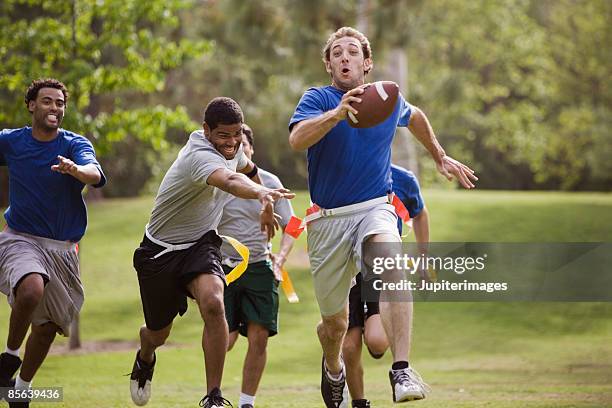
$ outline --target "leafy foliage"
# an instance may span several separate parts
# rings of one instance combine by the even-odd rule
[[[305,186],[305,155],[289,150],[287,122],[305,88],[330,83],[321,61],[321,48],[330,33],[338,27],[367,20],[374,53],[375,70],[371,80],[381,79],[382,69],[399,48],[408,54],[408,100],[427,112],[437,134],[450,155],[470,163],[480,174],[480,188],[531,189],[610,189],[612,185],[612,111],[612,94],[610,90],[612,51],[612,2],[605,0],[518,0],[457,2],[449,0],[364,0],[349,2],[335,0],[205,1],[159,1],[75,0],[71,2],[9,0],[0,4],[0,90],[0,126],[28,120],[20,98],[24,88],[34,76],[55,75],[67,82],[73,94],[66,126],[87,134],[107,160],[126,163],[125,171],[138,171],[130,165],[149,161],[145,169],[154,175],[150,162],[185,141],[184,130],[199,126],[190,119],[201,120],[203,106],[212,98],[223,94],[239,101],[256,136],[256,160],[264,167],[275,172],[291,187]],[[422,154],[425,186],[435,179],[429,159]],[[132,147],[134,160],[122,158],[123,142]]]
[[[167,134],[173,129],[188,129],[194,126],[184,107],[165,105],[159,96],[165,91],[166,72],[183,64],[187,59],[202,55],[210,50],[210,43],[201,40],[183,38],[178,12],[196,3],[182,0],[145,0],[127,2],[116,0],[77,0],[61,2],[47,0],[31,1],[10,0],[0,4],[0,58],[3,62],[0,66],[0,81],[3,91],[0,97],[0,125],[17,127],[29,122],[29,115],[23,105],[23,92],[32,79],[40,77],[56,77],[66,84],[70,93],[68,109],[63,126],[90,137],[101,157],[122,154],[112,147],[125,139],[134,139],[142,148],[160,151],[168,148]],[[146,163],[133,159],[133,170]],[[138,192],[138,186],[131,186],[132,195]],[[113,182],[105,192],[113,193]],[[112,167],[106,170],[113,175]]]

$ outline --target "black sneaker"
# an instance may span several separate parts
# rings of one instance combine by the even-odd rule
[[[149,401],[151,394],[151,384],[156,358],[155,353],[153,362],[149,364],[141,360],[139,356],[139,352],[138,350],[130,376],[130,390],[132,401],[139,406],[144,406]]]
[[[348,408],[348,389],[346,382],[345,368],[343,367],[340,380],[335,381],[330,379],[325,366],[325,361],[323,357],[322,361],[321,376],[321,392],[326,408]]]
[[[20,366],[22,362],[20,358],[11,354],[5,353],[0,353],[0,386],[4,389],[8,387],[12,387],[15,383],[11,384],[11,381],[15,375]],[[0,400],[4,399],[6,393],[5,389],[0,394]]]
[[[360,399],[358,400],[353,400],[352,403],[352,408],[370,408],[370,401],[366,399]]]
[[[29,401],[10,401],[9,404],[9,408],[29,408]]]
[[[250,404],[244,404],[239,408],[254,408],[254,406]]]
[[[226,399],[222,397],[221,391],[217,386],[210,391],[208,395],[204,396],[200,402],[199,401],[199,406],[205,408],[214,408],[233,407],[233,405]]]

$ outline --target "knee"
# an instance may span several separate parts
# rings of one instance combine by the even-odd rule
[[[220,317],[225,318],[224,313],[225,313],[224,308],[223,293],[219,294],[211,294],[198,300],[198,303],[201,316],[205,319]]]
[[[32,331],[33,339],[39,344],[47,346],[51,344],[55,338],[57,331],[59,327],[53,323],[49,322],[42,325],[34,326],[32,327]]]
[[[389,342],[384,332],[375,334],[368,333],[365,337],[365,342],[370,353],[374,358],[381,358],[389,347]]]
[[[385,338],[385,341],[378,339],[377,339],[366,344],[370,353],[373,358],[378,359],[382,358],[382,357],[388,348],[389,345]]]
[[[41,275],[34,273],[25,277],[18,286],[15,295],[16,295],[15,300],[17,305],[28,308],[35,308],[43,297],[44,289],[44,282]]]
[[[348,326],[348,322],[346,318],[340,317],[335,317],[333,318],[324,318],[322,324],[322,328],[328,338],[335,340],[341,340],[345,334],[347,330]]]
[[[141,338],[145,339],[147,343],[148,343],[156,348],[161,346],[165,344],[165,342],[169,336],[170,331],[165,329],[154,331],[156,330],[151,330],[143,326],[140,331]]]
[[[250,334],[248,338],[248,342],[249,350],[259,355],[263,355],[266,351],[268,339],[268,333],[267,329],[265,330],[257,330],[254,334]]]

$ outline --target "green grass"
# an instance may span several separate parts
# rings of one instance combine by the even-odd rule
[[[429,399],[408,405],[428,407],[593,407],[612,406],[612,303],[416,303],[412,362],[434,390]],[[130,371],[139,327],[143,321],[135,273],[131,265],[132,252],[139,242],[152,205],[152,198],[146,197],[132,200],[110,200],[90,205],[90,225],[82,247],[82,273],[86,291],[86,302],[81,315],[82,337],[85,342],[117,343],[117,351],[50,355],[35,380],[35,386],[64,386],[64,402],[53,407],[132,407],[124,374]],[[425,191],[432,219],[432,241],[503,241],[507,242],[612,241],[612,196],[608,194],[585,194],[458,191]],[[313,329],[319,319],[305,256],[305,239],[301,236],[288,266],[302,302],[290,305],[283,299],[281,303],[280,334],[270,340],[267,366],[257,399],[257,407],[322,407],[318,387],[319,379],[320,348]],[[159,352],[150,407],[173,407],[196,406],[203,393],[204,372],[200,341],[202,322],[191,303],[185,318],[177,319],[168,345]],[[391,358],[388,354],[378,362],[364,354],[366,392],[375,407],[391,407],[387,372]],[[245,343],[243,338],[227,357],[223,389],[230,401],[237,402]],[[0,307],[0,339],[5,339],[9,310],[6,304]],[[304,193],[295,200],[296,213],[302,214],[309,200]],[[57,343],[62,347],[67,340],[61,338]]]

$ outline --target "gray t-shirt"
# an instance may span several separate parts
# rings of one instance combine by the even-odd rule
[[[224,207],[221,221],[218,228],[220,234],[231,236],[247,246],[250,252],[249,263],[259,262],[267,259],[272,247],[267,240],[266,233],[260,230],[260,219],[261,203],[257,200],[240,199],[232,196]],[[275,212],[281,216],[281,226],[285,228],[294,212],[288,199],[281,199],[275,203]],[[283,188],[281,181],[272,173],[259,169],[258,173],[263,185],[269,188]],[[224,241],[221,248],[223,259],[232,262],[240,261],[241,257],[229,244]]]
[[[159,188],[149,223],[148,232],[155,238],[167,243],[184,243],[196,241],[210,230],[216,230],[222,215],[223,207],[231,195],[207,183],[207,179],[214,171],[223,168],[233,171],[244,168],[247,164],[247,159],[241,147],[233,160],[226,160],[205,137],[202,130],[192,132],[187,143],[180,151],[177,158],[167,172]]]

